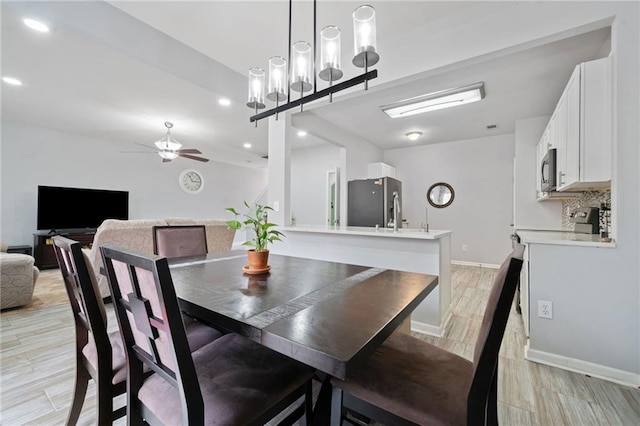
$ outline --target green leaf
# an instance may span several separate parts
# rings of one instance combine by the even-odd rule
[[[231,228],[237,230],[241,229],[242,225],[239,221],[235,220],[231,220],[226,222],[226,224]]]
[[[234,208],[230,207],[228,208],[225,209],[225,210],[230,212],[236,215],[238,215],[238,214]]]

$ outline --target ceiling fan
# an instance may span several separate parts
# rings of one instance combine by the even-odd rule
[[[135,143],[137,144],[156,151],[162,158],[162,162],[169,162],[178,157],[180,157],[208,163],[209,159],[203,157],[199,157],[191,154],[203,154],[198,149],[181,149],[182,144],[173,138],[171,134],[171,129],[174,123],[168,122],[163,123],[167,129],[167,132],[163,138],[154,143],[155,147],[139,143]],[[132,151],[140,153],[142,151]],[[144,151],[144,153],[148,153],[148,151]]]

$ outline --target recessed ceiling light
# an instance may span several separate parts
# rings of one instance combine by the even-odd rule
[[[10,77],[3,77],[2,80],[6,83],[12,85],[18,86],[22,85],[22,82],[20,80]]]
[[[24,18],[23,22],[26,26],[36,31],[46,33],[50,31],[49,27],[45,24],[39,21],[32,19],[28,18]]]
[[[218,100],[219,104],[225,106],[229,106],[231,103],[230,99],[222,98]]]
[[[252,147],[252,144],[250,143],[244,143],[243,146],[244,148],[248,148],[247,149]]]
[[[301,131],[297,131],[299,132],[297,133],[299,137],[303,137],[307,135],[307,132],[302,130],[299,130]]]
[[[421,137],[422,133],[423,132],[417,131],[411,131],[413,132],[406,133],[406,137],[411,141],[414,141]]]

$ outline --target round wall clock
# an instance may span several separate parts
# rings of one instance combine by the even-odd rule
[[[194,194],[198,193],[203,189],[204,181],[203,175],[199,172],[193,169],[185,169],[180,173],[179,178],[179,184],[182,189],[186,192],[190,194]]]

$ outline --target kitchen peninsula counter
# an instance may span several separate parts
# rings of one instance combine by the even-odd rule
[[[617,243],[611,241],[609,242],[600,241],[599,235],[595,234],[587,234],[563,231],[549,231],[527,230],[517,230],[516,232],[521,239],[521,242],[525,244],[545,244],[558,245],[577,246],[592,247],[615,248]]]
[[[402,228],[395,232],[390,228],[336,227],[305,225],[297,225],[280,228],[285,235],[281,243],[274,244],[269,248],[273,253],[305,258],[338,262],[388,269],[429,274],[438,276],[438,286],[414,311],[411,318],[411,326],[414,331],[441,336],[450,313],[451,295],[451,267],[450,242],[452,230],[431,230],[427,233],[423,230]]]
[[[372,236],[386,238],[398,238],[421,239],[427,239],[432,240],[451,235],[452,231],[448,230],[430,230],[428,233],[421,229],[415,229],[401,228],[394,232],[392,228],[351,227],[327,226],[321,226],[306,225],[302,226],[290,226],[284,228],[284,233],[291,232],[323,233],[353,235]]]

